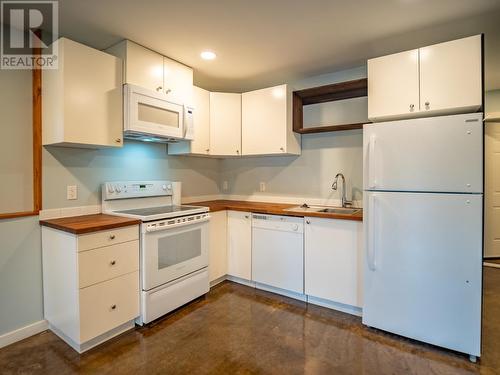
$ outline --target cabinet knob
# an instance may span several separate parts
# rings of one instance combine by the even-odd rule
[[[113,306],[112,304],[111,308],[110,306],[111,310],[115,310],[117,306],[116,305],[115,303]]]
[[[158,92],[162,90],[162,86],[158,86],[156,89],[157,92],[158,90]]]
[[[238,150],[236,150],[236,152],[238,155],[240,151]]]
[[[115,235],[110,235],[109,238],[110,240],[114,240],[116,238]]]
[[[165,94],[169,94],[172,90],[170,89],[166,89],[165,92]]]
[[[284,148],[282,147],[280,147],[280,151],[284,151]]]
[[[115,140],[116,143],[121,143],[122,139],[121,141],[121,138],[118,138],[116,139]]]
[[[114,266],[116,264],[116,260],[112,260],[110,263],[111,266]]]
[[[206,149],[207,154],[210,150],[211,149]]]
[[[310,220],[306,220],[306,224],[310,224]]]
[[[414,104],[410,104],[410,112],[413,112],[414,110],[414,106],[415,108]]]
[[[245,215],[245,218],[248,219],[249,217],[249,215]]]
[[[429,110],[430,108],[430,103],[428,100],[426,103],[425,101],[425,106],[426,110]]]

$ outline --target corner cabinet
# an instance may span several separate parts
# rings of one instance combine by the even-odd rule
[[[193,69],[178,62],[128,40],[124,40],[105,51],[122,59],[124,64],[123,82],[136,85],[151,90],[164,93],[167,99],[175,103],[187,104],[192,105],[193,100],[192,96],[193,74]]]
[[[301,148],[300,141],[300,135],[293,132],[292,126],[291,105],[290,99],[292,94],[288,92],[287,84],[243,93],[242,96],[242,155],[264,155],[283,154],[300,155]]]
[[[210,92],[210,155],[217,156],[241,156],[241,94],[235,93],[230,93]]]
[[[193,103],[195,115],[193,119],[194,125],[194,139],[191,141],[180,141],[176,143],[172,143],[168,144],[168,153],[171,155],[179,155],[188,154],[210,156],[210,92],[204,89],[194,86],[193,87]]]
[[[252,224],[251,220],[252,215],[250,212],[232,211],[227,211],[227,236],[228,265],[227,274],[230,276],[246,280],[251,280],[251,269],[252,255],[251,251],[252,231]]]
[[[305,287],[305,294],[317,299],[358,308],[362,308],[363,292],[363,245],[362,222],[356,221],[306,217],[304,229]]]
[[[95,148],[106,147],[121,147],[123,134],[122,118],[123,114],[122,103],[122,64],[121,60],[111,55],[65,38],[61,38],[55,42],[58,46],[59,55],[58,62],[58,69],[51,70],[47,69],[42,71],[42,145],[54,145]]]
[[[482,35],[474,36],[368,60],[368,116],[370,120],[377,121],[448,114],[473,112],[479,110],[482,104]]]

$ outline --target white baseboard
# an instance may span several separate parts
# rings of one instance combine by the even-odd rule
[[[0,335],[0,348],[1,348],[34,335],[44,331],[48,329],[48,322],[45,320],[42,320],[20,328],[10,332]]]

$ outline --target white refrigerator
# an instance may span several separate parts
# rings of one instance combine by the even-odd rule
[[[483,130],[482,113],[407,120],[365,125],[363,134],[364,152],[365,250],[365,278],[363,321],[365,325],[414,339],[468,354],[474,357],[480,356],[481,340],[482,269],[483,243]]]

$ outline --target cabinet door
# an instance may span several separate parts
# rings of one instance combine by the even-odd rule
[[[370,120],[375,121],[381,119],[409,117],[413,113],[419,111],[419,74],[418,49],[404,52],[368,60],[368,116]]]
[[[190,105],[193,105],[193,70],[189,67],[168,58],[164,56],[163,61],[163,92],[167,95],[168,99],[175,103]]]
[[[251,280],[251,213],[247,212],[231,211],[227,211],[228,251],[228,275],[237,277],[248,280]]]
[[[151,90],[160,91],[163,89],[163,56],[153,51],[127,40],[125,67],[125,83],[128,83],[140,86]]]
[[[471,37],[425,47],[420,49],[420,82],[421,110],[428,111],[466,112],[475,110],[481,107],[482,99],[482,79],[481,46],[481,35]]]
[[[363,285],[362,281],[363,271],[362,223],[357,221],[316,218],[307,217],[305,228],[305,294],[316,297],[340,303],[358,307],[362,307],[362,297]]]
[[[210,92],[201,88],[195,87],[193,85],[194,119],[194,139],[191,143],[191,152],[199,154],[208,154],[210,150]]]
[[[286,152],[287,112],[287,85],[282,85],[248,92],[242,94],[242,155],[277,154]]]
[[[240,156],[241,152],[241,94],[210,92],[210,154],[220,156]]]
[[[209,235],[210,239],[209,246],[209,280],[212,281],[217,279],[227,274],[227,211],[212,212],[209,224]]]

